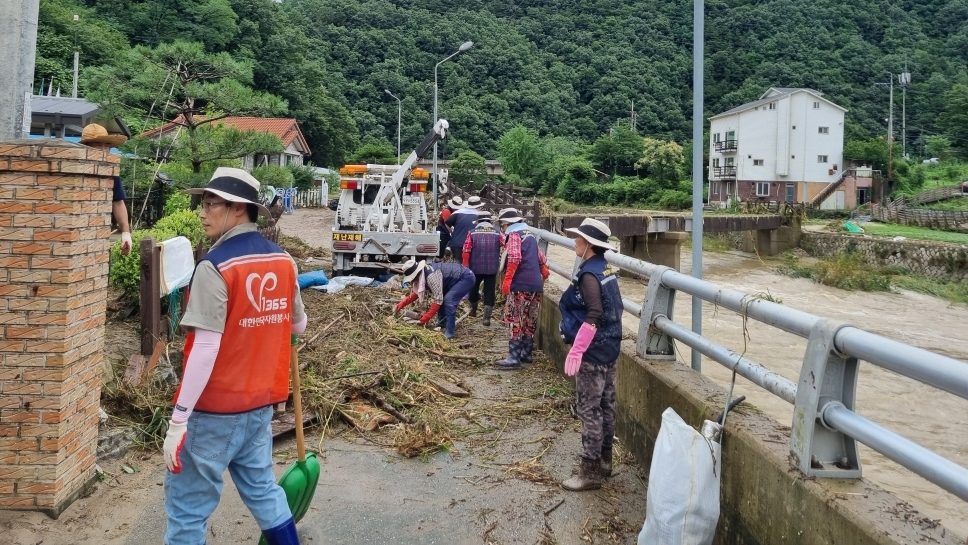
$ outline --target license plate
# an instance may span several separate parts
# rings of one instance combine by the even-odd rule
[[[402,204],[409,205],[413,205],[421,203],[422,198],[421,196],[409,195],[405,195],[401,200]]]
[[[362,234],[358,233],[346,233],[334,232],[332,240],[335,241],[349,241],[362,242],[363,238]]]

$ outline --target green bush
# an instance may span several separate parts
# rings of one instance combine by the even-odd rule
[[[175,212],[162,218],[155,224],[154,228],[162,232],[168,232],[173,233],[173,236],[183,236],[188,238],[194,248],[204,236],[204,230],[202,226],[201,220],[196,213],[186,209]]]
[[[156,228],[141,230],[137,230],[132,233],[132,248],[130,253],[126,256],[121,253],[121,242],[117,241],[111,248],[109,282],[111,286],[121,289],[129,299],[138,300],[140,292],[140,242],[146,236],[152,236],[157,241],[163,241],[177,236],[173,232],[158,228],[156,224]]]
[[[191,196],[182,191],[175,191],[168,196],[165,203],[165,208],[164,213],[166,217],[177,212],[190,209]]]

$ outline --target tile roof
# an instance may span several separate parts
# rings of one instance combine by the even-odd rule
[[[228,117],[227,117],[215,122],[227,126],[231,126],[243,131],[254,131],[270,133],[280,138],[285,147],[295,142],[297,148],[307,155],[311,153],[307,142],[299,127],[298,122],[293,118]],[[173,121],[161,126],[142,133],[143,137],[159,136],[170,132],[180,124],[181,115]]]
[[[797,88],[771,87],[758,100],[746,103],[715,115],[708,119],[714,119],[723,116],[737,113],[770,103],[780,99],[785,98],[797,92],[806,92],[813,95],[838,108],[846,111],[846,109],[823,97],[821,92],[807,88]],[[772,91],[777,91],[778,94],[767,96]]]

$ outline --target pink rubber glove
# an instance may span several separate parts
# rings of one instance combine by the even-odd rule
[[[578,371],[581,365],[583,355],[593,341],[596,331],[595,327],[585,322],[581,326],[576,335],[575,340],[567,356],[564,369],[567,376],[574,376]]]

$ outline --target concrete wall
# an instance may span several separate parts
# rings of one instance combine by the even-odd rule
[[[901,266],[916,274],[936,278],[951,280],[968,280],[968,247],[963,245],[918,241],[904,241],[896,242],[886,239],[877,239],[860,236],[807,232],[802,232],[799,246],[812,256],[820,258],[829,258],[845,252],[858,252],[866,262],[873,264]]]
[[[824,480],[806,479],[788,462],[790,428],[779,424],[752,408],[741,406],[728,417],[723,446],[721,514],[715,545],[773,545],[784,544],[833,545],[904,544],[926,542],[962,545],[948,531],[942,538],[942,527],[922,531],[916,514],[906,522],[898,511],[901,500],[866,480]],[[660,426],[662,410],[673,407],[686,422],[698,429],[702,421],[721,411],[726,397],[725,390],[687,366],[677,363],[649,361],[634,356],[634,341],[626,340],[617,365],[617,435],[643,467],[650,467],[653,447]],[[560,317],[557,304],[560,294],[547,285],[539,315],[538,346],[561,368],[568,350],[557,334]],[[634,326],[626,313],[626,329]]]

